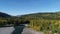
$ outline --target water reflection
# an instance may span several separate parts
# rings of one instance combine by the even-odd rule
[[[14,34],[21,34],[25,26],[15,26],[14,28],[15,30],[11,33]]]

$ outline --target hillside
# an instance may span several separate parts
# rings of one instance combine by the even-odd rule
[[[20,17],[23,22],[27,20],[30,21],[29,27],[30,27],[37,31],[41,31],[45,32],[48,31],[52,31],[54,33],[59,33],[60,34],[59,32],[60,32],[59,28],[60,30],[60,12],[55,12],[53,13],[36,13],[24,15],[20,16]]]
[[[11,16],[5,13],[1,12],[0,13],[0,17],[5,17],[3,18],[7,17],[5,18],[10,17],[11,17]]]
[[[60,19],[60,12],[55,12],[57,13],[37,13],[24,15],[20,16],[23,18],[27,18],[27,19],[31,18],[36,19],[34,18],[40,19],[38,18],[49,19]]]

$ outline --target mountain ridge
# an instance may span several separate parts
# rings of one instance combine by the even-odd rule
[[[0,13],[0,17],[11,17],[11,15],[1,12]]]

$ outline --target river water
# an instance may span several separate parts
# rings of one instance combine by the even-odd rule
[[[17,26],[13,27],[4,27],[0,28],[0,34],[21,34],[25,26]]]

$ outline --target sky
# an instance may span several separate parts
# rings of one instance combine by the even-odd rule
[[[60,0],[0,0],[0,12],[2,12],[12,15],[16,16],[14,15],[21,15],[34,13],[45,12],[56,12],[60,11]]]

